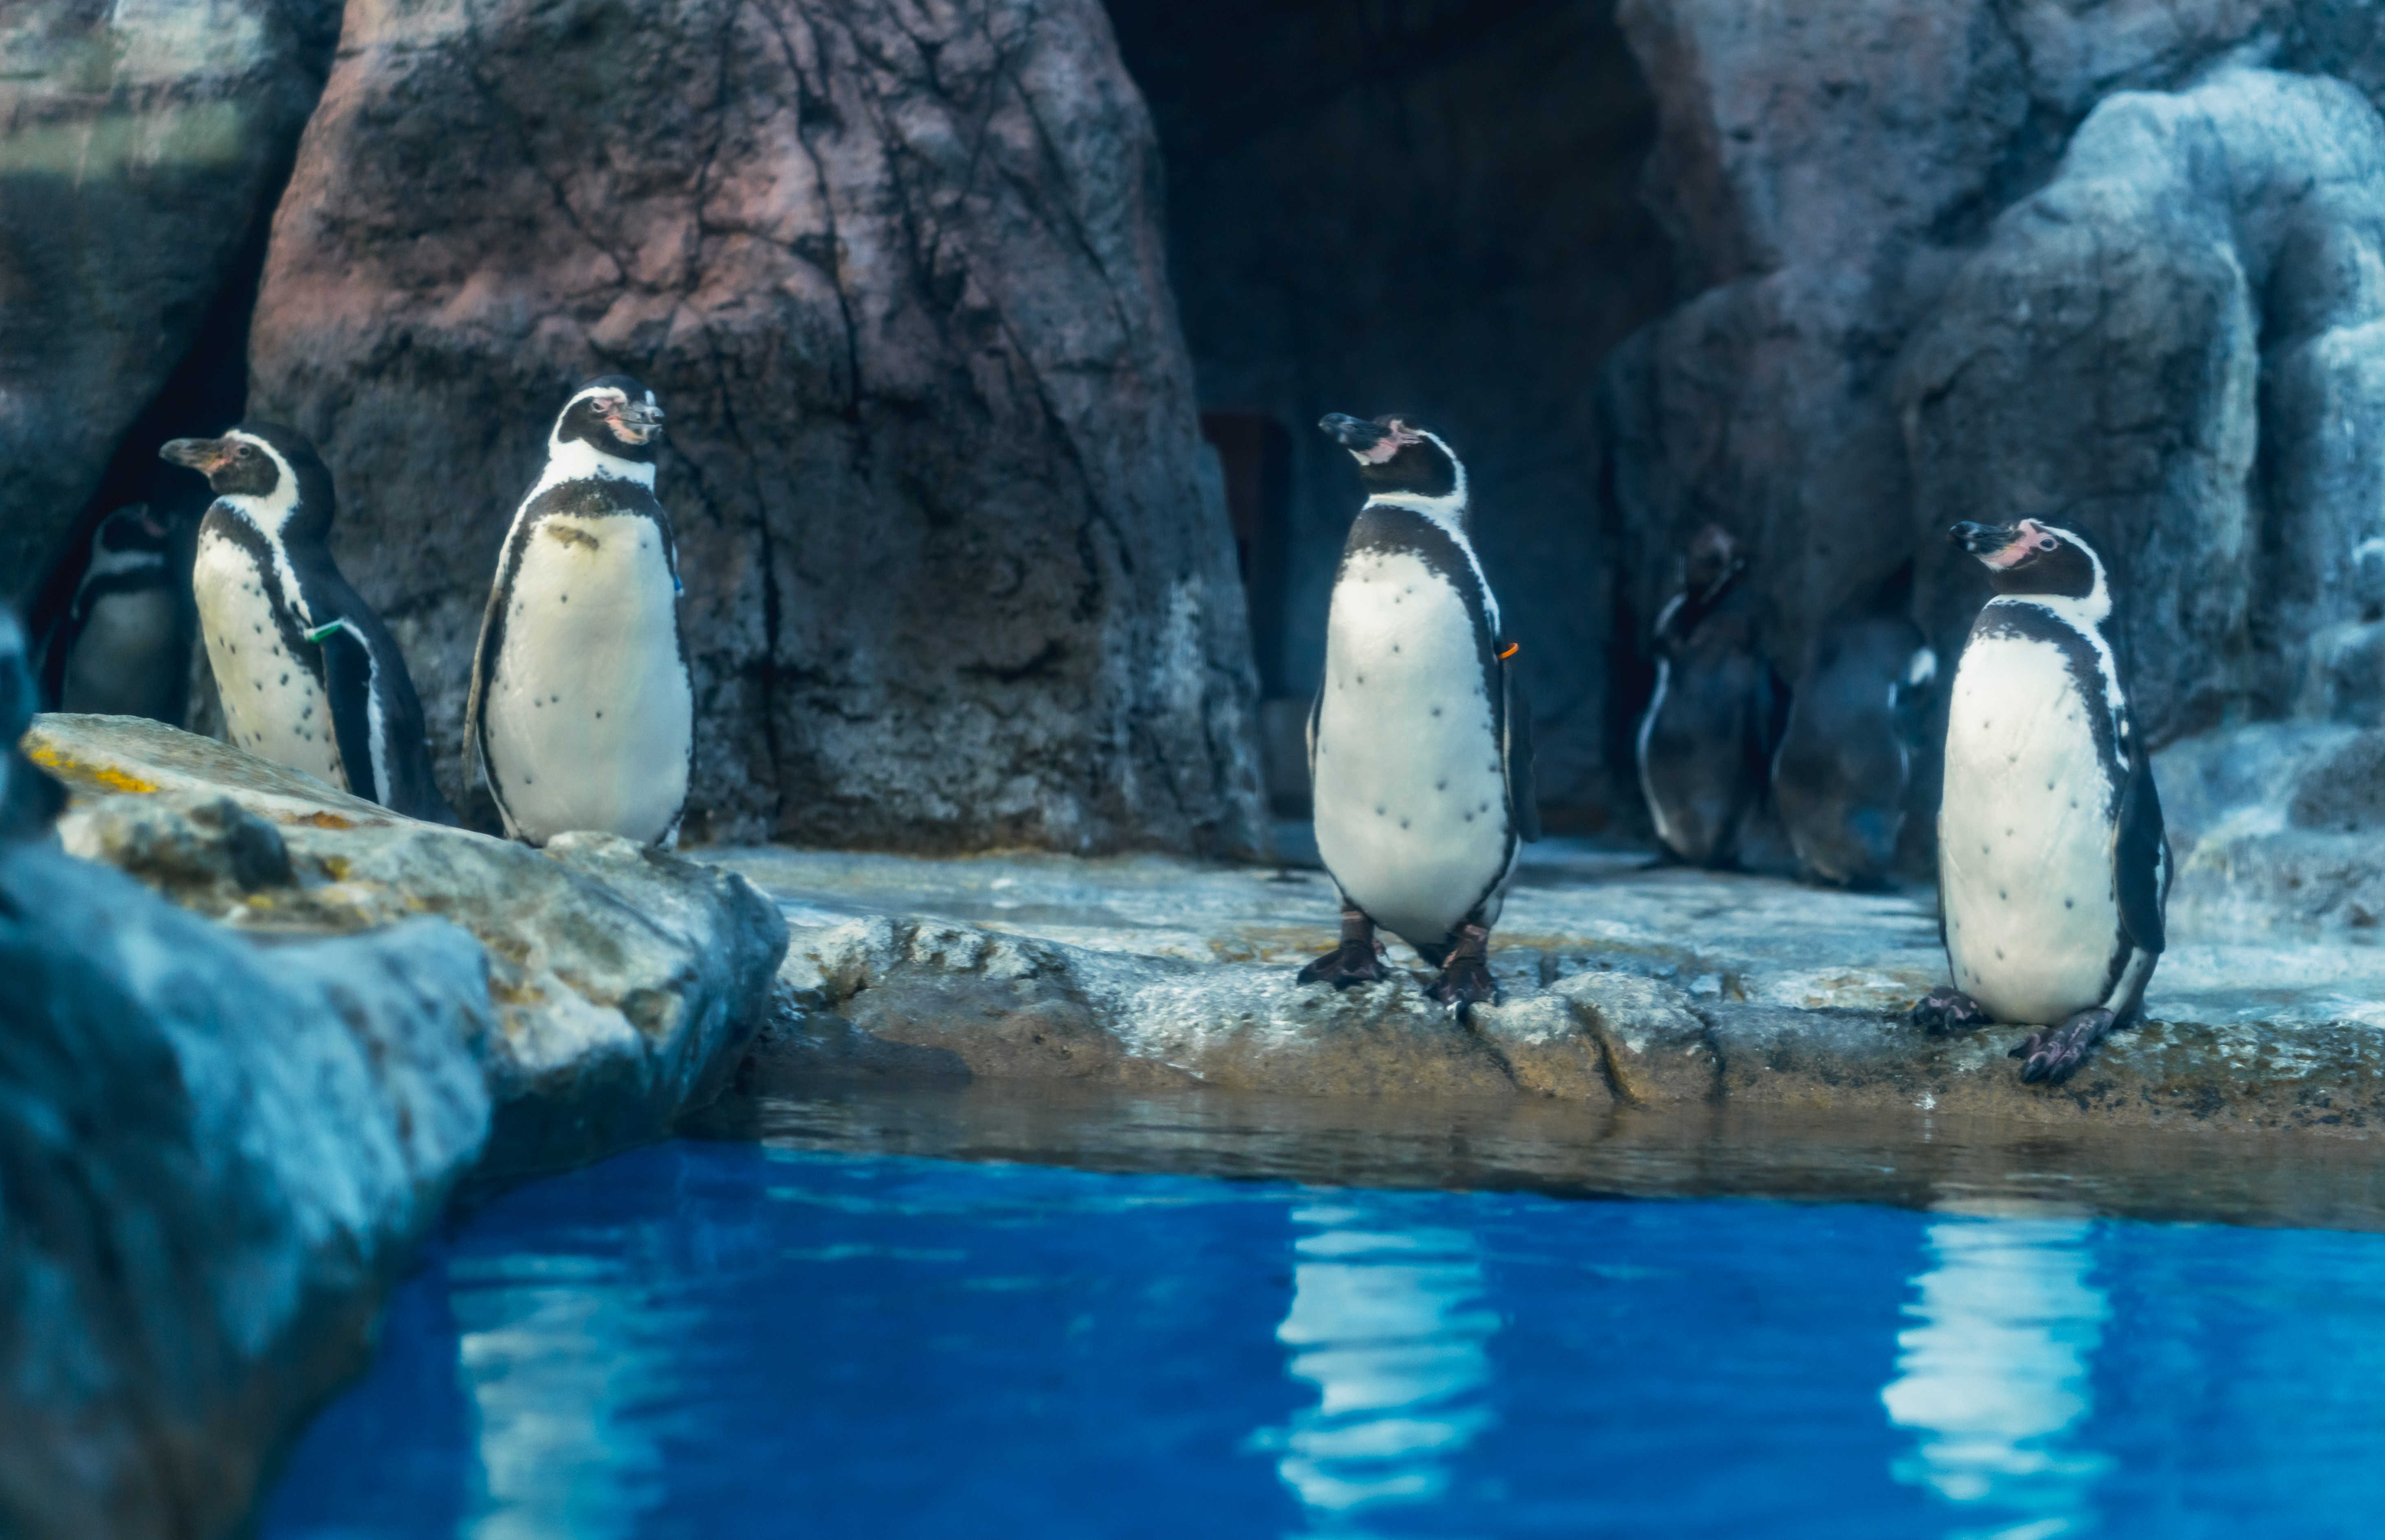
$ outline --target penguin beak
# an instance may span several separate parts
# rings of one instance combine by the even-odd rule
[[[168,462],[193,469],[205,476],[211,476],[231,459],[231,446],[226,440],[179,439],[166,442],[159,450],[159,457]]]
[[[643,446],[659,435],[664,414],[660,407],[641,403],[628,402],[606,416],[615,434],[628,443]]]
[[[1387,430],[1380,425],[1337,412],[1323,417],[1318,424],[1319,428],[1342,446],[1355,453],[1363,453],[1378,445],[1384,439]]]

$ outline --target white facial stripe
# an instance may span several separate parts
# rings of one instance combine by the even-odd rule
[[[1466,554],[1483,594],[1487,615],[1494,636],[1501,630],[1500,608],[1463,524],[1468,500],[1468,479],[1462,462],[1437,435],[1426,430],[1415,430],[1420,438],[1432,443],[1448,457],[1455,472],[1455,487],[1451,493],[1439,497],[1405,493],[1389,493],[1371,496],[1370,504],[1402,507],[1423,515],[1443,529]]]
[[[271,459],[278,472],[274,491],[261,497],[248,494],[227,494],[217,498],[217,503],[233,510],[264,535],[272,553],[283,597],[301,631],[314,627],[284,543],[282,529],[300,503],[298,480],[293,466],[271,444],[254,435],[236,431],[225,436],[230,440],[250,445]]]

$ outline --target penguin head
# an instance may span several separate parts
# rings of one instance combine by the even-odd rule
[[[1744,568],[1746,563],[1734,538],[1719,524],[1710,523],[1698,529],[1690,540],[1683,556],[1683,588],[1693,593],[1709,596]]]
[[[218,440],[181,439],[168,442],[158,451],[161,458],[206,475],[220,503],[231,506],[268,536],[284,539],[299,534],[319,538],[328,531],[335,503],[331,476],[308,438],[295,429],[268,422],[243,422]]]
[[[1319,428],[1351,453],[1357,465],[1362,485],[1373,501],[1425,502],[1463,507],[1467,484],[1465,468],[1444,441],[1434,433],[1390,414],[1368,422],[1338,412],[1320,419]]]
[[[135,558],[148,554],[161,560],[169,547],[171,533],[165,519],[154,514],[147,503],[134,503],[112,511],[101,521],[93,537],[93,551],[95,561],[110,558]]]
[[[2078,532],[2028,517],[2009,526],[1966,522],[1952,526],[1948,538],[1979,560],[1987,568],[1991,584],[1997,594],[2108,602],[2104,564],[2090,543]]]
[[[609,375],[591,380],[575,392],[559,414],[550,438],[550,455],[576,443],[585,444],[599,455],[640,465],[652,465],[657,456],[664,416],[653,391],[631,376]]]

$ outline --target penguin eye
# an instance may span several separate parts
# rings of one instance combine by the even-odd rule
[[[243,460],[253,459],[256,452],[252,446],[242,444],[237,451],[237,456]]]
[[[2052,536],[2041,536],[2035,543],[2040,551],[2048,552],[2054,550],[2058,542]]]

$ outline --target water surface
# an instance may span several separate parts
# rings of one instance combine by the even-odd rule
[[[2373,1534],[2385,1488],[2385,1235],[2142,1222],[2028,1197],[1948,1198],[1956,1209],[1706,1197],[1656,1201],[1310,1185],[863,1153],[771,1142],[675,1141],[504,1196],[458,1226],[398,1295],[374,1373],[321,1418],[295,1455],[261,1529],[268,1537],[820,1536],[2195,1535]]]

